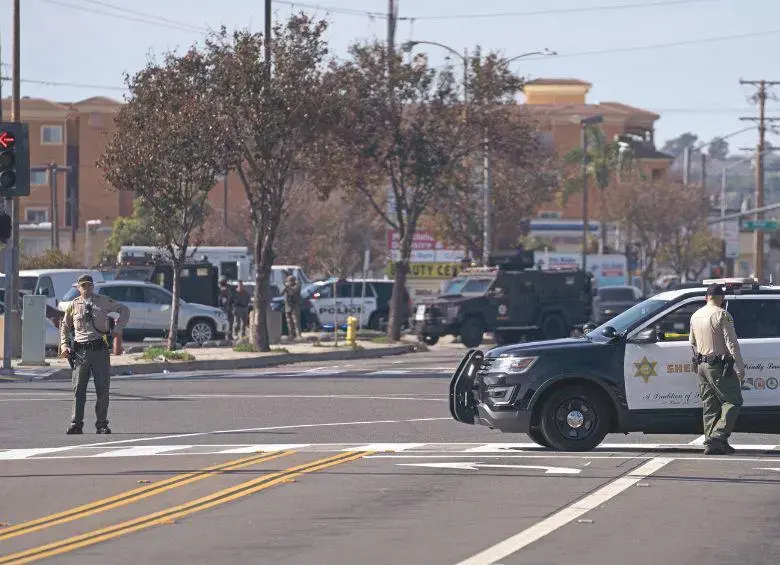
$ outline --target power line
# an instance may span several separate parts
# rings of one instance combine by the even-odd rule
[[[777,30],[771,30],[713,37],[654,44],[650,44],[642,46],[636,46],[585,51],[569,53],[563,53],[559,52],[554,59],[602,55],[660,49],[667,48],[712,43],[780,34],[780,29]],[[551,58],[544,56],[529,56],[524,59],[525,61],[545,58],[549,60]]]
[[[177,26],[199,28],[197,26],[180,21],[171,19],[156,15],[117,6],[103,0],[81,0],[79,2],[107,7],[118,12],[123,12],[167,23]]]
[[[114,18],[117,19],[172,29],[192,32],[194,31],[204,33],[209,31],[205,28],[183,23],[178,23],[174,24],[164,19],[154,16],[150,16],[143,18],[109,12],[67,2],[63,0],[39,0],[39,1],[50,4]]]
[[[126,91],[127,87],[88,84],[84,83],[49,81],[37,79],[26,79],[22,78],[19,82],[48,86],[64,87],[79,88],[87,88],[95,90],[103,90]],[[3,76],[1,81],[11,81],[11,77]]]
[[[488,18],[527,17],[546,15],[560,15],[595,12],[616,11],[647,8],[668,7],[709,2],[721,2],[725,0],[659,0],[652,2],[637,2],[628,4],[590,6],[586,7],[553,9],[517,12],[499,12],[464,14],[429,15],[411,16],[398,16],[397,21],[446,20]],[[347,15],[364,16],[375,18],[388,18],[388,12],[367,11],[357,9],[341,8],[327,5],[313,4],[302,2],[296,2],[292,0],[275,0],[275,4],[282,4],[297,7],[320,10]]]
[[[514,17],[527,17],[545,15],[559,15],[581,13],[611,11],[619,11],[628,9],[666,7],[707,2],[719,2],[724,0],[663,0],[655,2],[639,2],[631,4],[605,5],[575,8],[548,9],[522,12],[486,13],[468,14],[456,14],[436,16],[422,16],[404,17],[398,18],[404,20],[441,20]]]

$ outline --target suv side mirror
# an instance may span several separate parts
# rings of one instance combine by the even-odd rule
[[[617,331],[614,327],[610,326],[606,326],[602,332],[602,336],[603,335],[609,339],[613,339],[617,337],[619,335]]]
[[[663,333],[662,331],[660,337],[656,329],[656,328],[647,328],[637,333],[634,337],[629,340],[630,343],[641,344],[655,343],[659,341],[663,340]]]

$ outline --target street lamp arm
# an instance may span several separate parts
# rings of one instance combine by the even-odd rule
[[[556,51],[552,51],[546,48],[542,51],[537,51],[525,53],[511,58],[507,60],[507,63],[510,63],[516,60],[536,55],[545,56],[554,56],[558,54]]]
[[[406,52],[411,52],[414,47],[421,44],[437,46],[444,49],[448,51],[457,57],[458,57],[465,65],[467,61],[465,56],[454,49],[444,44],[436,42],[430,41],[415,40],[413,41],[407,41],[402,44],[402,49]]]

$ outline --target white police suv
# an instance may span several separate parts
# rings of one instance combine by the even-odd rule
[[[780,287],[760,286],[755,279],[706,279],[700,287],[663,292],[636,305],[595,329],[591,326],[583,337],[502,346],[483,352],[471,349],[462,360],[450,382],[450,410],[454,419],[462,423],[482,425],[505,432],[524,432],[540,445],[563,451],[585,451],[596,447],[608,433],[702,434],[702,417],[698,381],[688,339],[690,318],[694,311],[704,305],[707,284],[722,284],[726,294],[725,308],[732,314],[746,368],[746,378],[743,387],[744,404],[735,427],[736,432],[776,433],[780,427]]]

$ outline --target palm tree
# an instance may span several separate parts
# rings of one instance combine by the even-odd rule
[[[603,132],[597,127],[588,125],[585,131],[587,153],[585,159],[587,164],[588,180],[594,184],[599,190],[600,195],[599,218],[601,225],[601,247],[606,253],[607,245],[607,234],[605,223],[610,219],[606,208],[607,189],[620,175],[620,173],[631,168],[630,152],[625,151],[625,143],[618,140],[606,143]],[[583,192],[583,179],[580,169],[578,172],[568,177],[564,182],[560,197],[561,205],[565,205],[568,200],[573,194]],[[577,148],[564,155],[564,164],[569,165],[581,165],[583,160],[583,148]]]

